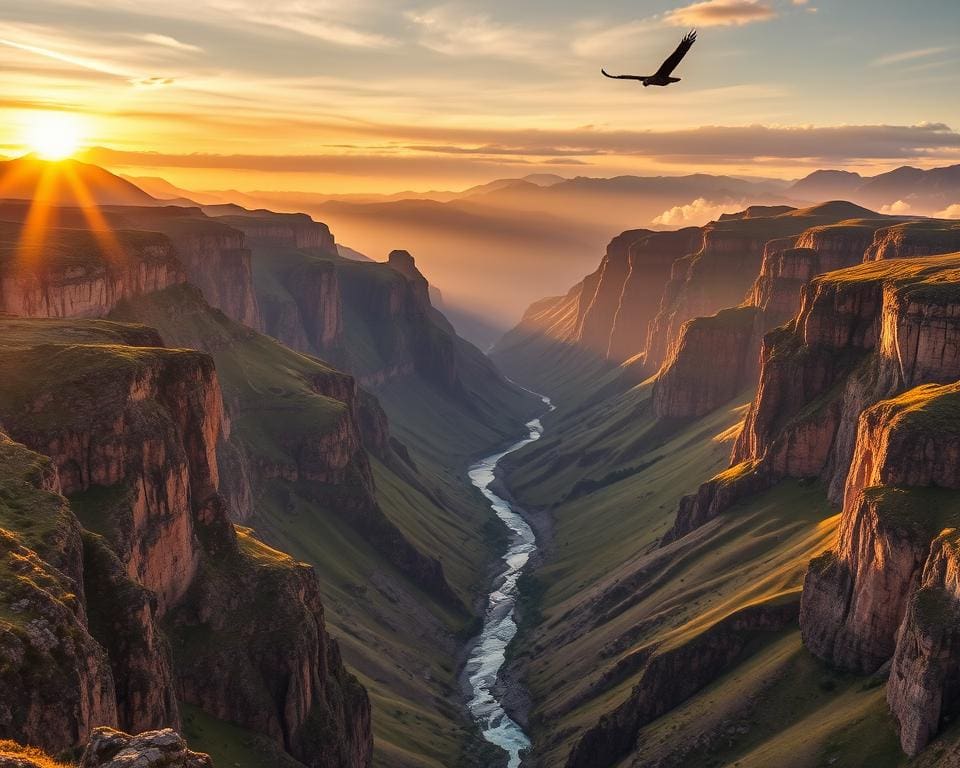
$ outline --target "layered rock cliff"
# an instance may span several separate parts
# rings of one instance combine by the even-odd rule
[[[91,635],[84,598],[82,531],[59,491],[59,480],[53,462],[0,433],[0,663],[0,737],[58,750],[80,743],[95,724],[117,721],[114,681],[106,653]]]
[[[73,229],[48,229],[31,239],[19,224],[0,223],[0,312],[30,317],[95,317],[104,315],[123,298],[159,289],[185,281],[185,270],[168,238],[158,234],[122,231],[107,234]]]
[[[897,258],[908,258],[960,251],[960,224],[954,221],[929,220],[911,221],[880,229],[875,234],[874,239],[865,253],[864,261]]]
[[[84,526],[103,535],[86,532],[72,583],[77,617],[89,630],[64,634],[47,618],[37,639],[53,650],[88,634],[102,641],[88,653],[67,655],[65,676],[78,679],[85,706],[71,705],[61,691],[30,685],[3,698],[13,703],[17,718],[5,733],[22,741],[42,729],[42,746],[57,750],[76,746],[93,724],[158,726],[177,723],[176,698],[218,710],[213,702],[230,701],[227,719],[269,736],[309,766],[366,766],[371,756],[369,705],[365,692],[343,668],[334,644],[325,633],[315,577],[310,569],[260,544],[248,531],[235,532],[218,489],[217,443],[223,422],[219,384],[210,358],[203,353],[124,344],[131,339],[159,343],[154,332],[105,322],[4,320],[0,329],[4,369],[16,372],[0,383],[0,419],[12,435],[50,457],[50,473]],[[201,656],[211,662],[202,686],[195,685],[191,664]],[[33,659],[15,654],[10,658],[14,675],[33,668]],[[23,694],[49,698],[32,710],[22,699]],[[243,646],[233,647],[226,640],[243,636]],[[250,612],[256,604],[270,605],[269,611]],[[97,674],[85,672],[100,658]],[[173,638],[173,660],[165,635]]]
[[[307,494],[313,503],[336,510],[393,565],[424,589],[451,605],[457,605],[438,560],[417,550],[386,515],[377,500],[370,456],[396,467],[401,460],[392,451],[388,421],[377,401],[360,390],[357,380],[315,360],[296,355],[270,339],[238,325],[209,307],[195,288],[184,285],[123,303],[113,315],[126,321],[143,322],[160,329],[167,343],[209,351],[224,375],[223,386],[231,431],[220,455],[233,451],[226,491],[231,498],[263,497],[268,487],[279,485]],[[273,391],[287,392],[286,413],[278,411]],[[254,509],[234,511],[242,521],[252,516]]]
[[[903,750],[914,756],[939,730],[943,721],[956,711],[959,690],[955,687],[960,651],[953,640],[956,567],[951,533],[940,532],[956,525],[960,511],[960,420],[960,384],[921,385],[866,409],[859,418],[854,455],[848,476],[837,548],[813,561],[805,580],[801,616],[803,639],[809,649],[835,666],[863,673],[871,672],[893,657],[888,697],[899,726]]]
[[[724,310],[710,317],[699,317],[685,323],[658,376],[653,389],[653,409],[659,418],[689,418],[704,415],[732,398],[754,379],[758,365],[750,341],[754,334],[759,311],[756,307],[741,307]]]
[[[103,316],[122,298],[140,294],[189,280],[202,289],[208,301],[231,317],[251,327],[262,328],[262,321],[253,282],[250,254],[242,231],[205,216],[198,208],[171,206],[153,208],[113,206],[93,210],[51,207],[45,211],[46,221],[32,228],[43,233],[31,247],[40,254],[34,259],[23,259],[23,243],[31,244],[30,205],[23,203],[7,202],[0,204],[0,215],[9,225],[3,239],[10,243],[4,248],[16,257],[2,256],[3,263],[12,262],[25,277],[4,289],[10,308],[0,310],[27,316],[90,317]],[[17,307],[18,300],[26,303],[21,309]]]
[[[949,528],[933,540],[917,589],[910,598],[903,622],[900,627],[887,690],[888,703],[898,726],[901,745],[907,755],[914,756],[955,719],[960,710],[960,588],[960,553],[956,528]]]
[[[261,228],[253,240],[257,289],[264,309],[266,332],[293,348],[317,355],[356,375],[362,385],[376,388],[387,382],[417,374],[451,393],[461,392],[456,334],[443,317],[430,305],[429,286],[408,251],[393,251],[387,263],[351,261],[338,256],[332,242],[323,245],[325,226],[308,220],[320,245],[293,246],[294,240],[262,224],[269,218],[253,217]],[[254,226],[239,221],[236,226]]]

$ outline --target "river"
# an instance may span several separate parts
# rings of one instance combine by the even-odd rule
[[[509,502],[490,490],[498,464],[506,456],[539,439],[544,432],[540,417],[525,423],[529,435],[504,450],[486,457],[473,465],[468,472],[470,481],[488,500],[492,509],[511,532],[509,547],[502,558],[505,568],[494,581],[489,597],[482,630],[471,651],[465,670],[472,694],[467,706],[486,740],[504,750],[509,756],[508,768],[520,768],[522,751],[530,746],[530,741],[523,728],[510,717],[494,694],[493,689],[505,660],[506,648],[516,634],[515,607],[519,595],[518,580],[537,547],[535,534],[530,526]],[[533,393],[540,397],[550,412],[555,409],[548,397]]]

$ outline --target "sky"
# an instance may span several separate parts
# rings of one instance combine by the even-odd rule
[[[877,173],[906,163],[926,167],[960,162],[960,1],[920,0],[911,3],[874,0],[605,0],[475,0],[468,2],[351,0],[0,0],[0,60],[5,86],[0,99],[0,155],[14,156],[30,150],[32,134],[48,115],[66,112],[80,129],[87,159],[133,176],[161,176],[187,189],[294,190],[330,193],[447,189],[538,172],[593,176],[703,172],[793,178],[823,166]],[[682,82],[662,89],[603,78],[598,70],[650,74],[693,26],[700,38],[676,72]]]

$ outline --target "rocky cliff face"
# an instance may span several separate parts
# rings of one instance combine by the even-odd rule
[[[804,288],[801,309],[794,320],[763,338],[758,390],[732,452],[731,466],[750,466],[752,472],[763,476],[766,486],[783,477],[820,478],[828,485],[830,499],[840,504],[854,451],[859,414],[875,402],[922,382],[949,382],[960,376],[957,365],[957,335],[960,329],[953,316],[954,298],[950,286],[958,265],[957,255],[869,263],[816,277]],[[724,487],[727,502],[739,498],[728,483],[709,483],[682,504],[683,519],[706,521],[726,507],[715,491]],[[741,487],[753,486],[754,480],[737,483]]]
[[[221,415],[220,389],[211,359],[198,353],[135,347],[112,349],[105,347],[67,346],[59,348],[33,347],[5,354],[6,363],[15,367],[26,391],[5,387],[0,416],[12,435],[55,461],[63,494],[77,497],[78,505],[103,518],[97,521],[126,568],[129,577],[156,594],[161,614],[181,598],[195,575],[200,557],[194,520],[196,508],[217,489],[216,443],[220,435]],[[52,369],[64,372],[54,380],[43,375]]]
[[[316,577],[312,568],[262,544],[243,528],[234,539],[225,540],[186,600],[175,610],[173,638],[178,675],[177,686],[180,697],[221,718],[270,737],[310,768],[368,767],[372,758],[371,713],[366,690],[344,669],[336,643],[326,634]],[[211,641],[198,641],[206,635]]]
[[[624,361],[644,351],[646,338],[646,330],[662,297],[663,287],[669,278],[675,261],[693,252],[699,247],[702,236],[699,228],[689,227],[672,232],[646,232],[631,244],[628,251],[628,269],[621,292],[617,298],[617,307],[609,337],[607,358],[614,362]]]
[[[653,388],[653,409],[659,418],[689,418],[703,415],[731,399],[756,375],[757,365],[756,355],[752,355],[750,342],[759,310],[754,307],[741,307],[724,310],[711,317],[702,317],[689,321],[684,325],[659,374]]]
[[[909,604],[899,631],[896,651],[893,658],[887,692],[888,703],[898,726],[902,749],[911,757],[917,754],[960,713],[960,566],[957,530],[951,527],[934,539],[920,579],[920,586],[909,599]]]
[[[215,218],[245,233],[251,241],[299,249],[317,249],[333,255],[337,254],[335,239],[328,226],[324,223],[315,221],[309,215],[297,213],[290,214],[278,213],[263,210],[238,213],[231,209],[225,212],[218,211],[214,207],[207,209]]]
[[[17,265],[0,296],[0,310],[16,314],[41,317],[95,317],[105,315],[122,298],[138,295],[190,280],[201,288],[208,301],[234,319],[256,329],[263,327],[253,283],[250,254],[242,231],[205,216],[199,209],[170,206],[152,208],[109,206],[93,215],[77,208],[52,208],[48,213],[50,221],[65,229],[57,230],[49,221],[42,238],[33,245],[40,255],[35,259],[2,257],[3,262]],[[28,233],[29,206],[7,203],[2,206],[3,216],[9,223],[11,243],[20,239],[20,230]],[[3,295],[11,308],[3,306]]]
[[[457,603],[437,559],[419,552],[387,517],[377,502],[370,455],[390,464],[395,463],[386,416],[375,399],[359,389],[357,378],[289,352],[272,340],[240,326],[210,308],[194,288],[182,286],[123,303],[114,316],[159,328],[168,343],[209,351],[224,374],[225,406],[233,429],[219,452],[228,457],[225,474],[229,498],[250,500],[276,484],[306,492],[312,502],[335,510],[382,553],[384,558],[407,574],[415,583],[453,605]],[[292,415],[277,411],[277,400],[262,395],[272,389],[286,392]],[[234,519],[246,520],[254,513],[252,500],[249,506],[233,510]]]
[[[76,676],[87,705],[66,710],[45,706],[33,711],[13,694],[17,718],[6,733],[23,740],[40,728],[48,735],[42,745],[59,750],[77,745],[88,727],[101,723],[157,726],[177,722],[176,696],[224,714],[217,702],[229,702],[228,720],[270,736],[309,766],[368,766],[370,759],[369,703],[363,690],[341,665],[335,644],[325,634],[316,580],[310,569],[264,546],[245,530],[235,534],[219,489],[216,448],[223,421],[220,390],[211,358],[199,352],[123,345],[125,332],[142,341],[148,332],[111,323],[72,324],[8,320],[2,329],[4,369],[17,371],[0,385],[0,418],[13,435],[51,457],[51,473],[84,525],[104,535],[87,534],[75,582],[89,590],[75,614],[103,644],[91,644],[97,653],[67,655],[68,677]],[[40,639],[52,649],[83,633],[60,634],[48,619]],[[61,694],[31,684],[23,690],[40,696]],[[192,664],[207,659],[202,687]],[[82,672],[98,659],[110,661],[95,674]],[[57,343],[62,337],[85,341],[84,345]],[[173,635],[173,663],[165,635]],[[99,335],[113,344],[89,343]],[[157,627],[162,615],[166,631]]]
[[[906,222],[877,230],[873,240],[865,254],[864,261],[898,258],[911,258],[960,251],[960,225],[953,221],[926,220]]]
[[[914,755],[936,734],[944,717],[958,694],[955,681],[958,650],[950,637],[955,598],[950,596],[955,569],[951,536],[939,533],[956,522],[960,498],[954,491],[960,488],[960,427],[954,417],[960,410],[960,385],[922,385],[865,410],[860,417],[853,460],[847,478],[838,547],[812,562],[804,583],[801,626],[806,647],[839,668],[870,673],[893,656],[894,662],[888,696],[901,728],[901,741],[908,754]]]
[[[646,369],[653,372],[662,365],[671,346],[679,336],[682,325],[693,318],[709,316],[724,308],[740,304],[759,269],[768,236],[737,226],[732,222],[720,222],[704,226],[700,250],[687,260],[675,263],[670,283],[665,288],[659,311],[650,323],[647,334],[645,361]]]
[[[6,242],[0,248],[0,312],[28,317],[94,317],[104,315],[123,298],[159,289],[185,281],[185,272],[170,241],[161,235],[132,232],[118,232],[107,235],[78,230],[45,230],[42,240],[23,242],[21,226],[2,222],[0,232]]]
[[[81,529],[59,492],[59,480],[52,462],[0,433],[0,737],[58,750],[78,744],[95,724],[117,721],[114,681],[106,654],[90,634],[84,597]]]

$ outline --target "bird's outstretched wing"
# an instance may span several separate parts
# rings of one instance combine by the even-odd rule
[[[642,80],[647,79],[646,76],[634,75],[612,75],[608,73],[603,69],[601,69],[602,74],[607,77],[613,79],[626,79],[642,81]]]
[[[663,63],[655,75],[655,77],[666,77],[670,75],[686,54],[690,49],[696,40],[696,30],[691,30],[681,41],[676,49]]]

